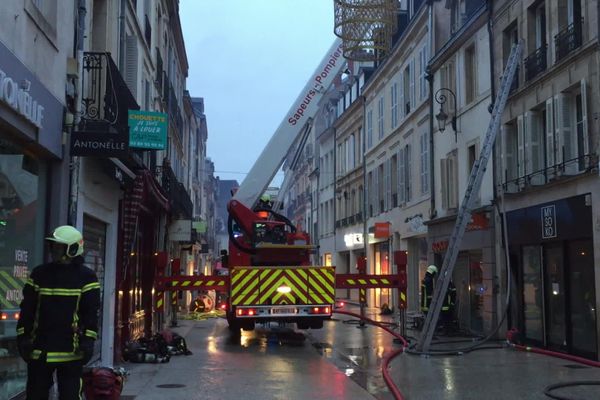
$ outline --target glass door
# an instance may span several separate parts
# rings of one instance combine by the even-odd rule
[[[593,250],[593,244],[591,240],[569,242],[567,249],[569,268],[569,310],[570,322],[569,327],[571,352],[578,355],[595,359],[597,354],[595,297],[595,285]]]
[[[525,246],[522,253],[523,277],[523,303],[524,333],[526,338],[544,345],[544,334],[543,317],[544,313],[543,298],[543,288],[541,255],[540,246]]]
[[[545,245],[544,252],[545,281],[546,307],[546,329],[547,347],[553,349],[564,351],[567,350],[566,308],[566,291],[563,254],[563,248],[559,242],[558,244]]]

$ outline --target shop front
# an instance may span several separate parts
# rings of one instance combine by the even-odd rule
[[[507,213],[508,234],[512,267],[517,276],[518,298],[517,316],[513,316],[527,343],[546,348],[594,359],[598,358],[596,297],[593,237],[591,193],[520,209]]]
[[[496,267],[492,210],[478,210],[472,214],[471,220],[466,229],[463,239],[460,244],[460,250],[453,270],[452,281],[456,288],[456,303],[454,311],[454,317],[458,322],[458,326],[462,331],[477,334],[487,333],[494,328],[498,319],[497,310],[498,300],[494,288],[500,284],[499,272]],[[441,269],[449,244],[455,222],[455,218],[445,218],[428,222],[428,240],[432,256],[429,261]],[[424,271],[419,272],[424,276]]]
[[[66,215],[67,193],[64,184],[67,179],[60,174],[66,173],[61,161],[63,155],[61,142],[63,106],[46,88],[4,45],[0,42],[0,398],[9,399],[24,390],[26,377],[26,365],[19,357],[16,344],[16,331],[23,286],[33,268],[44,261],[44,238],[50,230],[50,224],[54,225]]]

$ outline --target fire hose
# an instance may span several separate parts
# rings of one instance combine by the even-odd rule
[[[396,350],[389,354],[383,359],[382,366],[382,374],[385,382],[392,394],[396,400],[404,400],[405,398],[394,383],[389,374],[388,368],[391,361],[393,359],[404,351],[404,349],[408,347],[408,343],[404,337],[389,328],[383,323],[371,319],[349,311],[334,310],[333,312],[335,313],[347,315],[363,320],[384,330],[392,335],[402,343],[402,348]]]

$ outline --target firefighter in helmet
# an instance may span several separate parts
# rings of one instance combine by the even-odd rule
[[[98,315],[100,303],[100,287],[95,272],[83,265],[83,235],[72,226],[64,225],[56,228],[48,240],[51,262],[37,266],[31,273],[24,286],[20,316],[17,326],[17,340],[19,353],[27,363],[28,376],[26,391],[28,400],[48,399],[48,390],[52,385],[52,374],[56,371],[60,399],[80,399],[82,367],[89,362],[93,354],[94,343],[98,333]]]
[[[429,308],[432,301],[433,292],[434,288],[434,277],[438,271],[437,267],[434,265],[428,265],[425,276],[421,284],[421,310],[425,315],[429,310]]]

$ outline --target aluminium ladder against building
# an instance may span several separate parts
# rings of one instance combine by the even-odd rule
[[[499,128],[502,116],[522,52],[522,43],[513,44],[503,75],[499,93],[493,108],[489,125],[484,139],[484,143],[479,158],[475,161],[469,177],[465,194],[457,215],[456,221],[437,281],[427,316],[424,323],[422,333],[416,350],[425,353],[429,352],[432,339],[451,278],[460,247],[467,225],[470,221],[472,207],[475,196],[480,190],[482,182]]]

